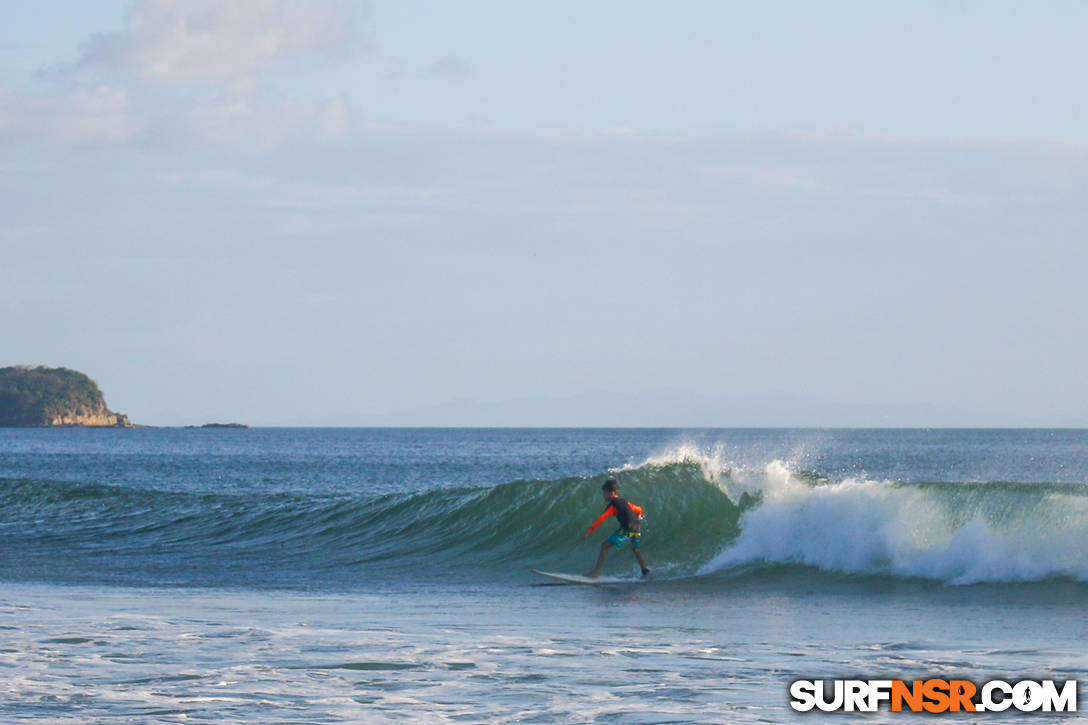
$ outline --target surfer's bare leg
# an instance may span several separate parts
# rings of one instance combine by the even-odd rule
[[[648,568],[646,564],[645,560],[639,548],[632,548],[633,553],[639,564],[644,576],[648,576]]]
[[[612,545],[610,541],[606,540],[601,544],[600,550],[596,564],[593,570],[586,572],[584,576],[591,578],[597,578],[599,575],[608,552]]]

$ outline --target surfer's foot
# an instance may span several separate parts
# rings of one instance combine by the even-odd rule
[[[641,570],[643,579],[644,578],[649,578],[650,576],[650,569],[646,568],[642,568]]]
[[[589,571],[585,573],[584,574],[585,577],[595,579],[599,577],[599,572],[595,571]]]

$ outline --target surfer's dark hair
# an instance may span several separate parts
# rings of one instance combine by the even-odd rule
[[[603,491],[613,492],[618,491],[619,487],[617,479],[611,478],[606,480],[602,487]]]

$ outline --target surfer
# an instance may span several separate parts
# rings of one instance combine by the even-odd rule
[[[643,509],[639,506],[619,497],[618,481],[613,478],[606,481],[602,486],[603,498],[608,505],[604,511],[581,536],[583,540],[610,516],[615,516],[621,527],[607,539],[601,543],[600,550],[594,569],[586,573],[585,577],[598,578],[609,549],[613,546],[618,548],[630,541],[633,553],[640,566],[643,577],[648,577],[650,571],[640,550],[640,525]]]

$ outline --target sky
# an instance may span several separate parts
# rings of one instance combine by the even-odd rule
[[[1087,426],[1088,96],[1083,91],[1088,3],[947,0],[924,2],[465,2],[294,0],[146,0],[87,3],[47,0],[12,5],[0,30],[0,365],[65,365],[97,380],[111,408],[149,426],[238,421],[256,425],[937,426]]]

